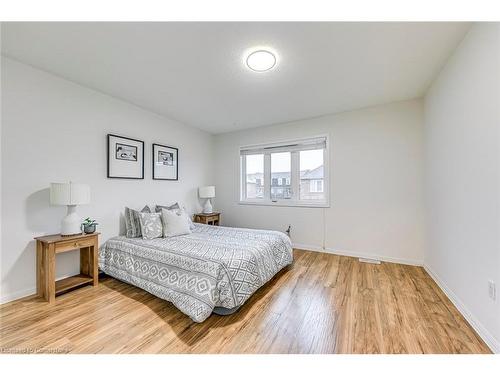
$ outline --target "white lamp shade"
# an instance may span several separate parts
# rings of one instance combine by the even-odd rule
[[[50,183],[50,203],[53,205],[79,205],[86,204],[90,203],[90,189],[89,185],[69,182],[70,183]]]
[[[202,198],[214,198],[215,196],[215,186],[207,186],[203,187],[200,187],[199,190],[199,197]]]

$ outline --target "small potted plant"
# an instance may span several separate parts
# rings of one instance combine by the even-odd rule
[[[82,225],[84,233],[89,234],[90,234],[94,233],[98,224],[97,222],[89,217],[83,221]]]

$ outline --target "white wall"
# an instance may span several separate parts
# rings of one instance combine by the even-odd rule
[[[425,170],[428,243],[425,249],[425,265],[463,313],[482,336],[496,351],[500,351],[500,303],[488,297],[488,280],[495,280],[499,294],[500,282],[500,160],[499,146],[500,136],[500,26],[496,24],[478,24],[472,28],[433,84],[425,98]]]
[[[33,293],[35,289],[35,253],[33,237],[58,232],[60,220],[64,216],[66,208],[49,206],[49,182],[69,181],[88,183],[91,187],[92,200],[90,205],[78,207],[82,217],[93,216],[100,222],[101,241],[118,234],[124,228],[120,216],[125,206],[141,208],[146,204],[182,201],[190,211],[198,210],[197,186],[213,183],[212,136],[199,130],[159,116],[132,105],[6,58],[2,58],[2,135],[1,144],[2,188],[1,289],[1,302]],[[145,180],[106,179],[106,133],[115,133],[145,141]],[[151,176],[151,142],[172,145],[179,148],[179,181],[152,181]],[[78,273],[78,253],[73,252],[57,256],[57,277]]]
[[[422,141],[423,109],[421,100],[412,100],[295,122],[219,135],[215,136],[215,156],[217,191],[214,208],[222,211],[222,221],[224,225],[285,230],[288,224],[292,224],[292,240],[297,247],[301,247],[355,255],[363,255],[388,260],[421,264],[423,259],[423,226]],[[331,208],[311,208],[252,206],[238,204],[239,192],[239,146],[270,142],[329,134],[330,148],[331,192]]]

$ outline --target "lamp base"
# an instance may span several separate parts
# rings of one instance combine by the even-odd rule
[[[210,198],[209,197],[206,201],[202,212],[205,214],[209,214],[213,213],[213,208],[211,204]]]
[[[81,226],[81,221],[80,217],[76,214],[76,205],[67,205],[68,209],[66,217],[64,217],[61,223],[61,236],[70,236],[80,234],[82,233]]]

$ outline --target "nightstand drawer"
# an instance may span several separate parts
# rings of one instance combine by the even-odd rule
[[[56,253],[58,253],[76,249],[80,248],[89,247],[94,245],[94,240],[95,239],[92,238],[88,239],[77,239],[60,242],[56,243],[55,245],[55,249]]]

